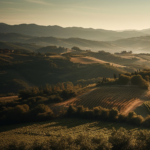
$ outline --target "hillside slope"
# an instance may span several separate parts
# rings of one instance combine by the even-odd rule
[[[77,37],[71,38],[64,38],[48,36],[38,37],[40,36],[29,36],[21,34],[13,33],[0,33],[0,41],[16,44],[20,44],[25,43],[32,46],[33,49],[38,49],[43,46],[50,46],[54,45],[69,48],[71,48],[75,46],[79,47],[84,50],[89,50],[96,51],[103,50],[108,51],[112,53],[124,51],[132,51],[135,53],[149,53],[150,47],[150,36],[145,36],[135,37],[125,38],[117,40],[113,39],[113,41],[106,41],[94,40],[90,40],[85,37],[86,38],[75,38]]]
[[[29,54],[0,54],[0,79],[1,77],[0,84],[1,92],[6,93],[14,92],[16,93],[19,89],[20,91],[20,86],[15,86],[21,83],[21,87],[27,87],[26,83],[30,86],[39,86],[47,84],[56,84],[59,82],[68,82],[68,81],[72,82],[76,85],[78,80],[84,80],[84,81],[95,78],[102,77],[113,77],[114,73],[118,74],[123,73],[126,71],[122,68],[116,68],[116,67],[105,64],[90,64],[86,65],[82,64],[77,64],[72,62],[66,57],[60,58],[62,57],[47,57],[36,54],[31,55]],[[15,80],[13,79],[17,79],[17,81]]]
[[[126,67],[118,64],[117,64],[106,61],[105,61],[98,59],[97,59],[93,57],[85,56],[87,57],[72,57],[70,60],[75,63],[88,64],[100,63],[101,64],[110,64],[111,66],[118,67]]]
[[[55,104],[55,106],[51,107],[51,108],[55,110],[63,108],[65,105],[65,107],[70,105],[71,104],[75,105],[76,106],[82,105],[85,107],[89,107],[87,108],[91,109],[94,107],[101,106],[101,107],[110,109],[114,107],[118,109],[121,113],[126,115],[130,112],[135,110],[137,107],[141,106],[144,102],[143,96],[145,96],[147,92],[148,91],[139,88],[135,86],[101,86],[103,87],[99,87],[91,89],[92,90],[82,95],[70,100],[63,103]],[[143,109],[140,111],[136,111],[138,115],[143,115]],[[149,114],[148,112],[147,115]]]
[[[149,53],[150,51],[150,36],[143,36],[139,37],[136,37],[124,39],[117,40],[112,42],[111,43],[116,45],[122,47],[127,50],[132,50],[139,53],[139,52],[144,53]]]

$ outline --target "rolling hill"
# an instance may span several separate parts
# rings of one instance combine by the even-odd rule
[[[9,49],[18,50],[25,53],[31,52],[35,51],[41,47],[41,46],[30,43],[29,44],[27,43],[16,43],[4,42],[0,41],[0,49]]]
[[[47,37],[39,37],[35,38],[32,38],[26,41],[28,43],[34,43],[45,46],[51,45],[64,46],[62,47],[72,48],[73,46],[77,46],[81,48],[86,50],[87,49],[98,50],[96,51],[100,50],[115,51],[119,51],[124,50],[124,49],[118,46],[108,42],[99,41],[95,41],[83,39],[77,38],[63,38]]]
[[[112,42],[111,43],[124,48],[124,49],[129,50],[140,51],[141,53],[145,53],[145,52],[149,53],[150,51],[150,36],[143,36],[139,37],[136,37],[124,39],[117,40]]]
[[[102,50],[107,51],[112,53],[124,51],[132,51],[135,53],[149,53],[150,51],[150,36],[144,36],[128,38],[121,39],[113,41],[97,41],[79,38],[68,38],[48,37],[44,37],[30,36],[14,33],[0,33],[0,41],[7,43],[7,42],[21,47],[24,47],[24,49],[29,49],[34,51],[44,46],[50,46],[54,45],[69,48],[71,48],[75,46],[79,47],[84,50],[88,50],[97,51]]]
[[[24,41],[29,39],[33,37],[32,36],[24,35],[16,33],[0,33],[0,41],[9,42],[24,42]]]
[[[120,31],[120,32],[108,30],[100,29],[85,28],[77,27],[69,27],[65,28],[58,26],[42,26],[34,24],[26,24],[14,25],[10,25],[2,23],[0,23],[0,33],[16,33],[28,35],[33,36],[51,36],[63,38],[69,38],[73,37],[76,38],[80,38],[94,40],[99,40],[104,41],[115,40],[119,39],[124,38],[134,37],[147,35],[148,34],[138,31],[134,30],[128,31]]]
[[[100,63],[101,64],[110,64],[111,66],[118,67],[126,67],[118,64],[117,64],[105,61],[98,59],[97,59],[93,57],[85,56],[87,57],[72,57],[70,60],[75,63],[88,64]]]
[[[47,47],[43,47],[37,50],[36,51],[36,52],[45,53],[58,53],[58,54],[62,53],[67,52],[67,48],[62,47],[50,46],[45,46]]]
[[[48,84],[56,84],[59,82],[67,82],[69,81],[75,83],[73,84],[77,84],[77,81],[82,79],[86,80],[105,76],[108,77],[113,77],[113,73],[117,74],[126,72],[126,70],[122,68],[116,68],[115,66],[111,66],[106,64],[88,64],[86,65],[82,64],[78,64],[71,62],[68,58],[64,56],[64,59],[56,57],[52,58],[51,57],[39,56],[38,54],[32,55],[28,54],[17,54],[13,53],[15,54],[0,54],[0,69],[1,67],[0,75],[1,81],[0,79],[0,84],[1,92],[5,93],[16,92],[21,89],[17,88],[11,88],[14,86],[9,86],[10,84],[17,85],[15,79],[21,80],[28,84],[28,85],[33,86],[33,85],[38,86]],[[21,83],[19,82],[17,81],[17,83]]]

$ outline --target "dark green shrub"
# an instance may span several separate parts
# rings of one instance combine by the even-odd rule
[[[45,146],[45,143],[41,143],[38,141],[36,139],[30,148],[32,150],[44,150],[45,147],[45,150],[49,149]]]
[[[3,149],[5,150],[26,150],[26,144],[24,142],[18,143],[15,141],[11,143],[5,148]]]
[[[47,149],[43,149],[46,150],[80,150],[79,147],[75,144],[75,140],[71,137],[69,136],[65,136],[60,138],[59,139],[54,137],[47,141],[45,145],[47,145]]]
[[[60,95],[62,95],[60,96],[64,99],[68,99],[72,97],[75,97],[76,95],[77,94],[73,91],[69,90],[63,90]]]
[[[17,105],[15,108],[15,112],[20,113],[20,114],[23,113],[27,113],[29,110],[30,109],[28,105],[26,104],[22,104],[24,105]]]
[[[99,118],[102,112],[102,108],[103,109],[100,105],[99,107],[94,107],[93,109],[93,113],[95,118]]]
[[[144,119],[141,115],[138,115],[134,117],[129,121],[135,125],[141,125]]]
[[[61,96],[55,95],[51,95],[48,99],[48,103],[58,103],[63,101],[63,98],[59,97]]]
[[[83,117],[87,119],[93,119],[94,115],[93,110],[88,110],[84,111],[84,116]]]
[[[49,120],[53,118],[54,118],[53,111],[50,112],[40,113],[37,114],[37,120],[40,121],[44,121]]]
[[[109,117],[109,110],[104,108],[103,109],[101,113],[101,117],[103,120],[107,120]]]
[[[67,116],[74,116],[77,111],[77,109],[72,105],[70,105],[67,111]]]
[[[51,112],[51,110],[48,106],[43,104],[39,104],[39,105],[32,109],[31,112],[36,114],[40,113]]]
[[[29,118],[29,119],[33,121],[33,120],[38,121],[42,121],[49,120],[53,118],[54,118],[53,112],[48,106],[43,104],[40,104],[34,108],[30,111]]]
[[[127,115],[127,120],[130,124],[137,125],[142,125],[142,124],[144,120],[144,118],[140,115],[138,115],[134,112],[129,112],[128,117]]]
[[[134,112],[129,112],[128,116],[127,117],[127,121],[131,122],[129,121],[133,119],[132,118],[136,116],[136,113]]]
[[[149,114],[143,122],[143,126],[148,127],[150,127],[150,116]]]
[[[111,143],[110,144],[108,140],[105,136],[99,135],[95,137],[94,136],[91,140],[93,145],[94,144],[97,145],[97,148],[95,149],[100,150],[98,149],[103,150],[110,150],[112,148]]]
[[[131,84],[135,85],[139,85],[141,88],[148,89],[149,85],[149,83],[145,80],[143,79],[141,75],[135,75],[133,76],[132,76],[131,80]]]
[[[119,122],[126,122],[127,121],[127,117],[125,115],[121,114],[119,114],[118,119]]]
[[[46,103],[48,99],[47,97],[37,96],[33,97],[31,97],[27,99],[22,101],[22,103],[25,103],[31,106],[31,107],[35,107],[35,105],[43,103]]]
[[[77,107],[77,109],[76,113],[78,117],[83,117],[85,110],[85,108],[81,105]]]
[[[41,95],[40,91],[38,87],[32,87],[32,88],[19,91],[19,97],[23,99],[26,99],[30,97],[34,97],[40,95]]]
[[[118,80],[119,84],[126,85],[130,82],[131,78],[130,76],[124,75],[122,74],[120,75]]]
[[[117,120],[118,119],[119,111],[118,112],[117,108],[112,108],[109,113],[109,116],[110,120]]]
[[[6,116],[6,120],[13,122],[19,122],[24,121],[25,117],[26,119],[27,114],[29,111],[29,106],[26,104],[22,105],[18,105],[13,108],[14,107],[7,108]]]
[[[142,76],[140,75],[134,75],[133,77],[132,75],[131,82],[133,85],[140,85],[142,80],[143,80]]]
[[[50,85],[46,84],[47,85],[43,88],[41,88],[41,91],[44,93],[42,94],[51,95],[52,93],[52,87]]]
[[[117,131],[114,131],[111,136],[110,135],[109,141],[112,145],[112,150],[129,150],[131,146],[129,145],[131,145],[132,137],[128,134],[127,130],[126,130],[122,128]]]

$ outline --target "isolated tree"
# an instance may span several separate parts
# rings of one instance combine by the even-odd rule
[[[117,76],[114,72],[114,78],[116,81]]]

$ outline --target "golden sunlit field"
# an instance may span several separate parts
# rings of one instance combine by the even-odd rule
[[[37,140],[41,142],[43,142],[51,137],[55,137],[59,138],[63,136],[70,136],[74,138],[81,134],[95,137],[99,135],[103,135],[107,137],[111,134],[114,129],[118,129],[121,127],[125,128],[126,130],[130,130],[131,132],[135,132],[140,129],[142,129],[143,128],[138,128],[127,124],[121,123],[116,123],[100,121],[96,121],[80,119],[59,119],[52,121],[29,124],[16,125],[1,127],[0,132],[0,145],[6,145],[14,141],[20,142],[24,141],[25,143],[30,144]]]

